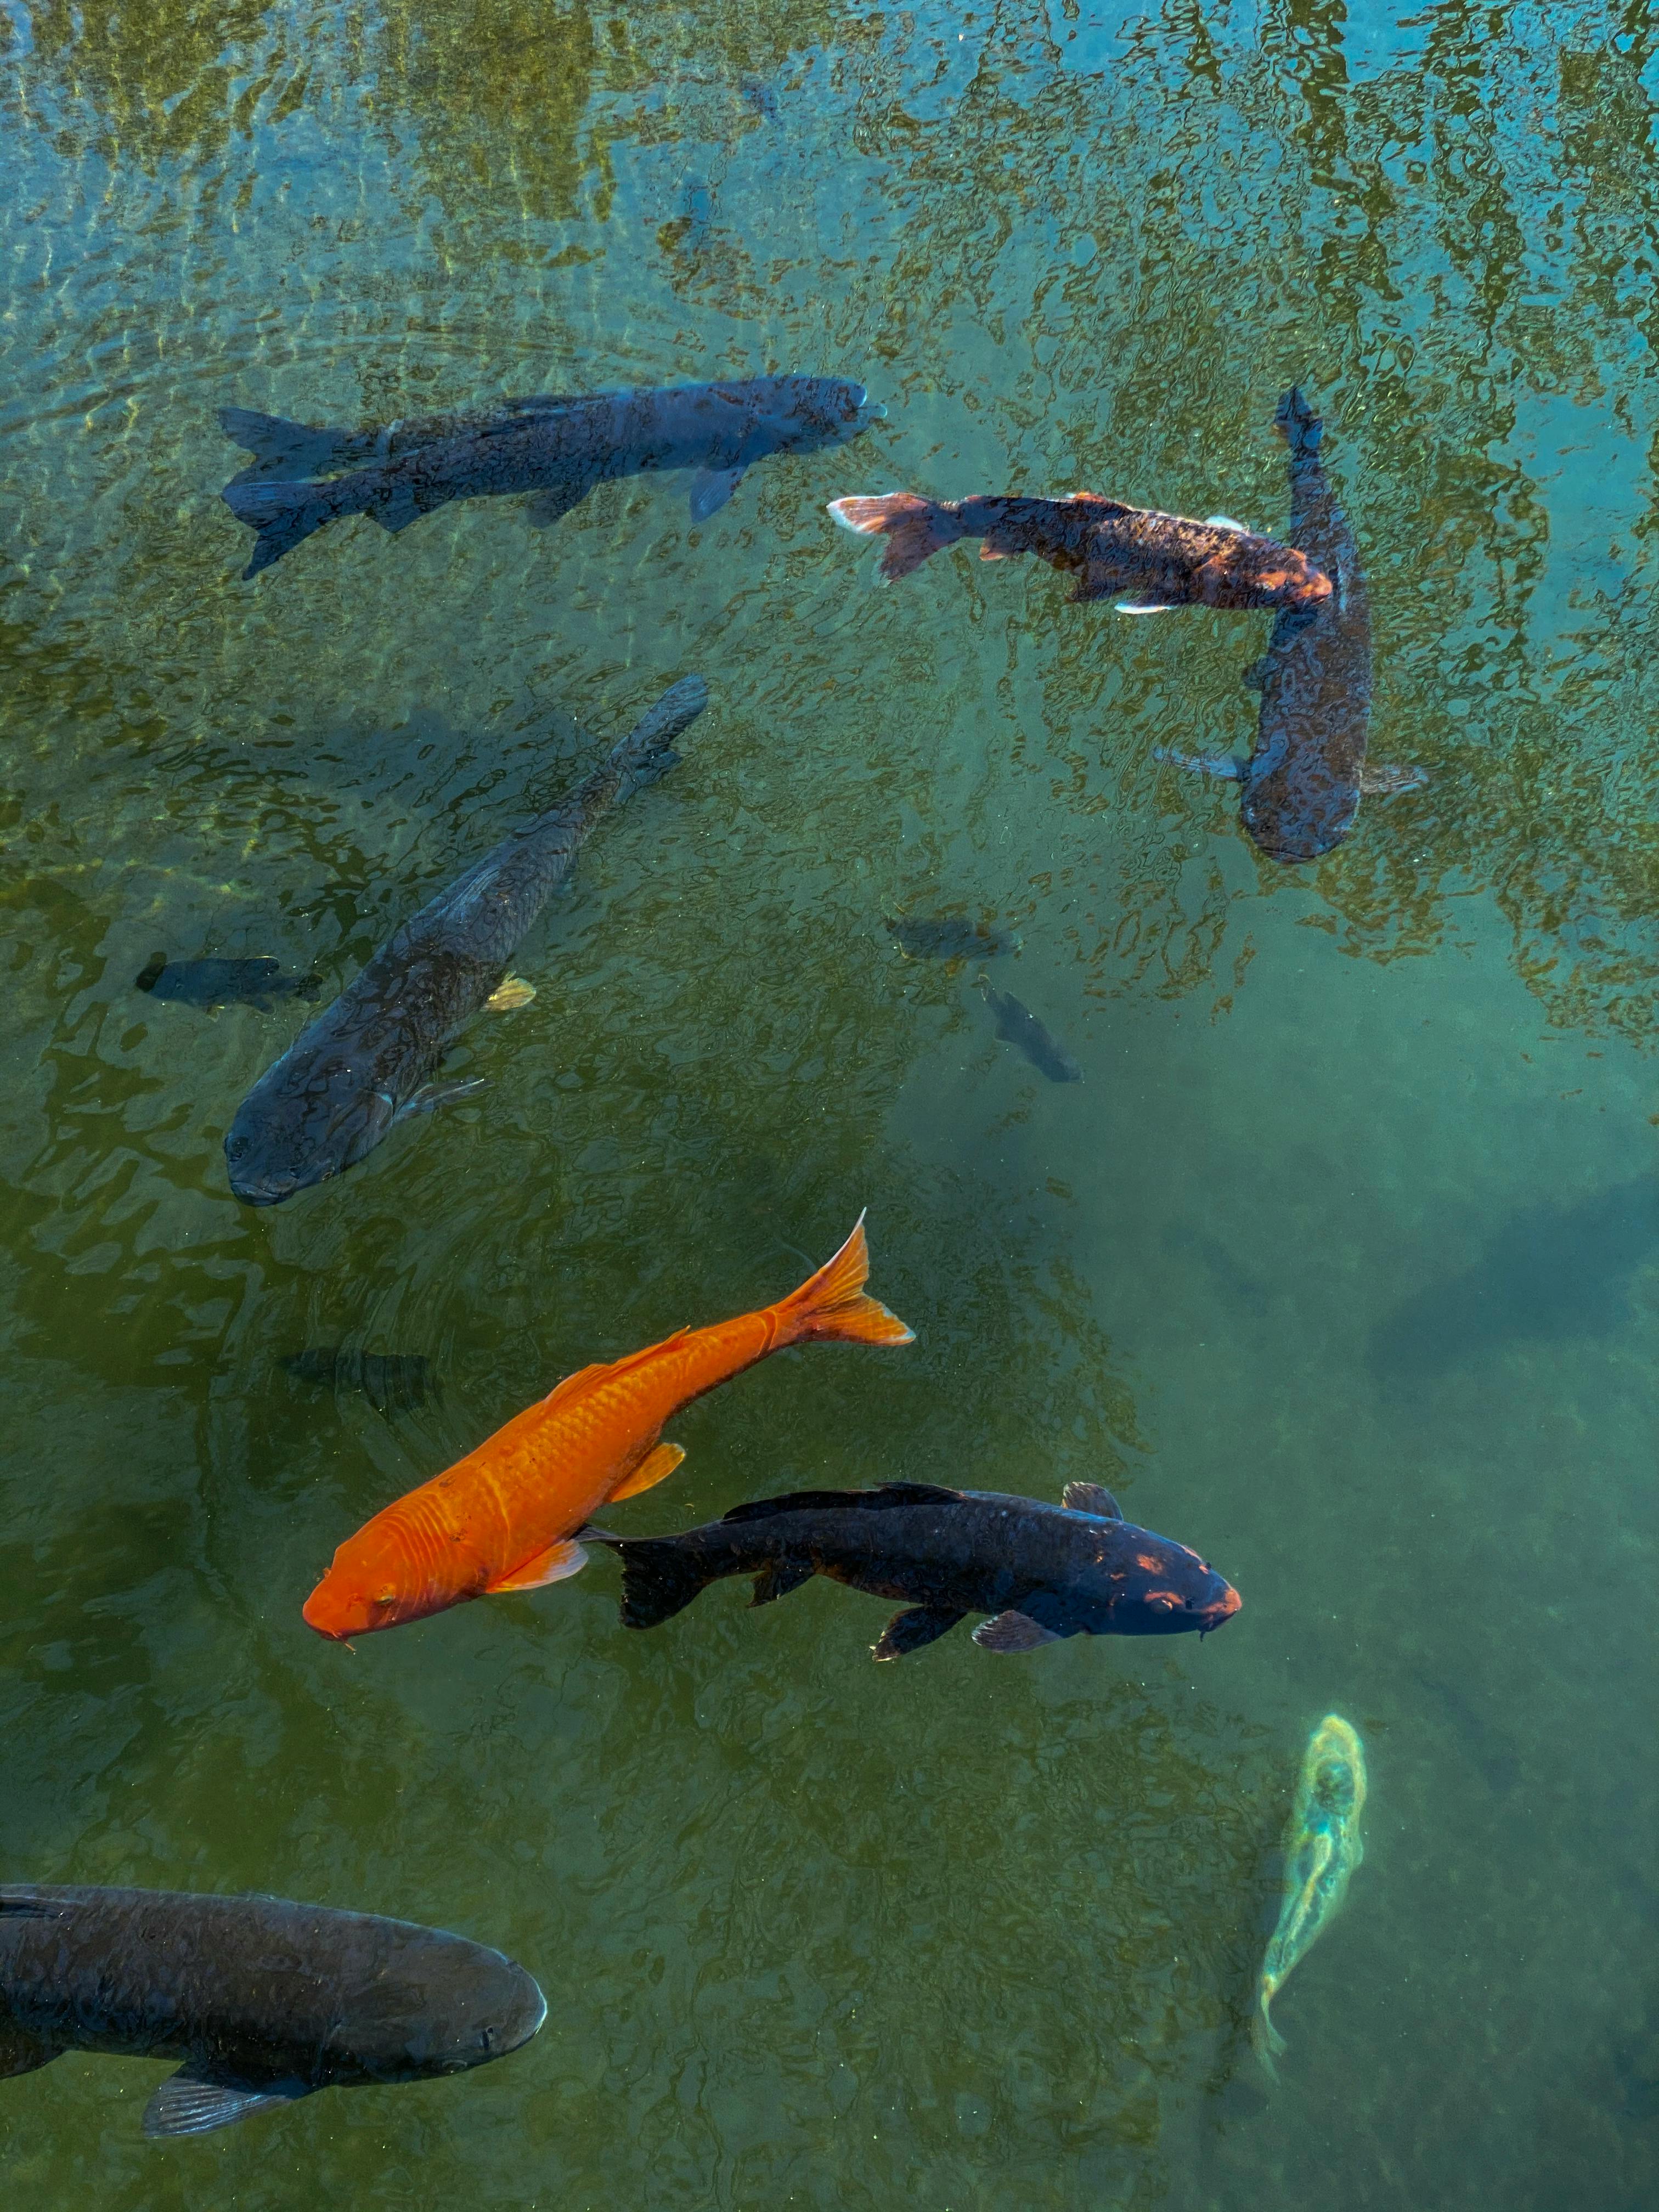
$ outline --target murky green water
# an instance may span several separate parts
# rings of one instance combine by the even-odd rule
[[[144,2145],[137,2118],[160,2067],[74,2056],[0,2089],[4,2201],[40,2212],[354,2206],[976,2208],[1649,2207],[1659,2193],[1654,1649],[1659,710],[1653,665],[1656,38],[1643,7],[1373,6],[547,8],[491,0],[280,6],[0,0],[0,726],[3,726],[5,1512],[0,1552],[0,1862],[8,1878],[258,1888],[433,1920],[502,1945],[542,1979],[551,2012],[529,2049],[463,2081],[321,2100],[193,2144]],[[340,1536],[577,1365],[781,1293],[868,1207],[878,1290],[917,1329],[913,1350],[781,1357],[676,1422],[689,1461],[626,1524],[672,1529],[770,1490],[914,1476],[1035,1492],[1103,1475],[1137,1518],[1200,1547],[1245,1595],[1224,1636],[990,1659],[960,1635],[892,1668],[868,1662],[883,1607],[820,1583],[759,1615],[727,1584],[649,1637],[618,1628],[616,1567],[339,1650],[306,1632],[298,1606]],[[1257,861],[1230,794],[1152,758],[1243,742],[1267,618],[1074,611],[1047,569],[948,558],[884,595],[822,504],[856,489],[1071,489],[1283,524],[1275,400],[1305,381],[1368,563],[1379,655],[1373,754],[1432,772],[1315,870]],[[670,678],[701,668],[716,694],[675,775],[609,825],[517,963],[539,995],[465,1040],[483,1100],[395,1134],[365,1167],[266,1216],[230,1200],[219,1146],[235,1103],[304,1014],[159,1005],[132,988],[150,953],[270,952],[343,981],[404,914],[572,776]],[[489,396],[775,369],[854,375],[890,409],[859,447],[767,464],[700,530],[678,477],[611,486],[549,533],[504,501],[453,507],[396,538],[344,524],[246,587],[218,405],[370,422]],[[1308,1728],[1334,1705],[1367,1739],[1368,1852],[1344,1917],[1280,1996],[1284,2086],[1268,2093],[1243,2039]],[[884,915],[994,913],[1023,939],[998,975],[1066,1041],[1086,1080],[1051,1086],[994,1040],[970,975],[901,958]],[[283,1354],[333,1344],[427,1355],[441,1394],[392,1413],[290,1377]]]

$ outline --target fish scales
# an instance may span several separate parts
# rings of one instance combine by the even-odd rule
[[[785,1344],[823,1340],[896,1345],[911,1340],[906,1326],[862,1290],[870,1265],[861,1219],[841,1250],[794,1292],[772,1306],[701,1329],[687,1329],[616,1362],[578,1370],[442,1474],[382,1510],[337,1550],[333,1563],[305,1605],[304,1619],[320,1633],[340,1639],[412,1620],[491,1592],[529,1589],[579,1571],[586,1558],[577,1539],[594,1510],[665,1478],[684,1455],[659,1437],[672,1414]]]

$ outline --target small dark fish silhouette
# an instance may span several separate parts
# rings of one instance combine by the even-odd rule
[[[164,952],[157,951],[134,980],[136,988],[161,1000],[209,1007],[235,1002],[266,1006],[285,997],[314,999],[321,994],[322,981],[316,975],[284,975],[278,961],[271,957],[206,957],[169,962]]]
[[[142,2124],[150,2138],[200,2134],[324,2088],[411,2081],[464,2071],[522,2046],[539,2028],[547,2008],[532,1976],[498,1952],[461,1936],[400,1920],[258,1896],[215,1896],[140,1889],[9,1886],[0,1888],[0,2077],[35,2070],[69,2050],[182,2062],[148,2100]]]
[[[482,1081],[427,1085],[453,1035],[485,1004],[519,1005],[534,993],[516,979],[502,980],[508,959],[555,888],[568,875],[583,838],[606,810],[655,781],[679,759],[672,744],[708,703],[707,684],[695,675],[673,686],[569,798],[504,841],[400,927],[341,995],[308,1025],[244,1097],[224,1140],[231,1189],[249,1205],[273,1205],[357,1163],[376,1146],[398,1119],[477,1093]]]
[[[996,1037],[1014,1045],[1033,1065],[1053,1082],[1081,1081],[1083,1070],[1036,1017],[1012,994],[997,991],[983,975],[977,980],[987,1004],[995,1018]]]
[[[1224,516],[1200,521],[1129,506],[1085,490],[1061,499],[993,495],[943,503],[911,492],[839,498],[827,510],[839,525],[856,534],[887,538],[878,578],[888,582],[911,573],[937,550],[965,537],[981,538],[981,560],[995,560],[1031,553],[1077,579],[1071,598],[1075,604],[1127,592],[1116,605],[1124,614],[1150,615],[1194,604],[1226,610],[1296,607],[1318,604],[1331,596],[1331,580],[1304,552],[1249,532]]]
[[[740,89],[742,99],[754,112],[768,121],[775,124],[781,120],[780,110],[775,91],[763,80],[749,75],[741,80]]]
[[[409,1411],[424,1402],[433,1388],[430,1361],[422,1355],[368,1352],[351,1347],[312,1347],[283,1358],[282,1364],[288,1373],[308,1383],[359,1392],[380,1413]]]
[[[228,484],[222,495],[234,514],[258,534],[245,576],[251,579],[328,522],[362,513],[392,533],[453,500],[532,492],[531,520],[539,527],[558,521],[603,481],[653,470],[696,469],[690,501],[693,521],[702,522],[726,502],[749,465],[773,453],[814,452],[855,436],[885,412],[859,384],[832,377],[785,375],[672,388],[624,391],[589,396],[550,395],[503,401],[495,408],[362,432],[318,428],[234,408],[220,411],[228,434],[258,454],[272,456],[283,477],[244,471]],[[350,471],[325,482],[293,483],[286,475],[301,464],[316,473],[335,467]]]
[[[891,1619],[873,1650],[878,1661],[894,1658],[936,1640],[972,1611],[994,1615],[972,1632],[980,1647],[1000,1654],[1021,1651],[1073,1634],[1159,1635],[1214,1630],[1240,1608],[1239,1595],[1189,1548],[1127,1522],[1109,1492],[1094,1483],[1068,1483],[1060,1508],[1018,1496],[899,1482],[862,1492],[803,1492],[736,1507],[720,1522],[665,1539],[627,1540],[587,1533],[618,1550],[623,1563],[623,1623],[633,1628],[652,1627],[680,1611],[715,1579],[754,1574],[754,1605],[768,1604],[818,1574],[909,1607]]]
[[[1158,757],[1197,771],[1240,781],[1242,820],[1253,842],[1268,856],[1288,864],[1318,858],[1348,836],[1364,793],[1407,790],[1427,780],[1422,770],[1365,766],[1372,683],[1372,657],[1368,599],[1353,534],[1319,459],[1322,425],[1295,388],[1282,400],[1276,417],[1290,452],[1291,532],[1334,582],[1334,591],[1321,603],[1279,610],[1265,653],[1245,672],[1243,682],[1261,695],[1256,739],[1248,761],[1225,756],[1200,758],[1159,748]]]
[[[1439,1702],[1451,1724],[1462,1739],[1468,1753],[1483,1775],[1495,1796],[1508,1796],[1520,1776],[1520,1763],[1511,1746],[1484,1720],[1455,1684],[1419,1669],[1414,1670],[1420,1685]]]
[[[973,957],[986,958],[1008,954],[1016,949],[1018,940],[1011,934],[961,917],[913,915],[885,919],[884,926],[908,957],[952,960]]]

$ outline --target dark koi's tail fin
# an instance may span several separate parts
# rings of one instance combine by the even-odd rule
[[[233,442],[252,454],[261,475],[300,478],[325,474],[347,465],[364,441],[362,434],[301,422],[241,408],[224,407],[218,411],[222,431]]]
[[[629,734],[613,747],[605,765],[622,779],[617,798],[623,799],[654,781],[678,763],[681,757],[673,748],[673,742],[706,708],[709,695],[707,682],[699,675],[692,675],[675,684],[655,702]]]
[[[606,1539],[621,1556],[624,1577],[619,1615],[624,1626],[641,1630],[658,1626],[687,1607],[710,1583],[720,1578],[718,1568],[712,1571],[674,1538],[627,1540]]]
[[[892,581],[915,570],[935,551],[957,541],[965,534],[957,508],[914,493],[901,491],[878,496],[847,496],[829,503],[828,511],[839,526],[857,535],[885,537],[888,540],[879,567],[879,580]]]
[[[1313,413],[1299,387],[1293,387],[1283,396],[1275,416],[1276,425],[1285,437],[1292,459],[1317,452],[1322,434],[1322,419]]]
[[[796,1290],[771,1310],[779,1324],[779,1341],[836,1340],[891,1346],[912,1342],[915,1333],[883,1304],[863,1292],[870,1265],[862,1212],[852,1233],[836,1255]]]
[[[333,517],[330,485],[280,481],[233,481],[224,488],[222,497],[236,518],[257,532],[257,543],[242,579],[250,580],[275,562]]]

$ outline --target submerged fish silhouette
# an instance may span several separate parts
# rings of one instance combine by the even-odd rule
[[[962,959],[970,956],[988,958],[1007,954],[1016,948],[1017,939],[1009,933],[956,915],[909,915],[885,919],[884,927],[907,956],[918,958]]]
[[[459,1029],[486,1003],[522,1004],[529,987],[501,982],[509,957],[552,892],[568,873],[583,838],[605,811],[654,781],[679,760],[672,745],[708,702],[704,679],[691,676],[672,688],[569,798],[504,841],[401,927],[337,1000],[309,1024],[243,1098],[224,1140],[231,1189],[249,1205],[273,1205],[357,1163],[378,1145],[398,1119],[477,1092],[481,1081],[423,1087]]]
[[[1082,1068],[1033,1012],[1011,994],[997,991],[982,975],[977,983],[995,1021],[995,1033],[999,1040],[1012,1043],[1042,1073],[1053,1082],[1082,1081]]]
[[[1350,1877],[1364,1859],[1360,1820],[1368,1787],[1363,1747],[1352,1726],[1336,1713],[1326,1716],[1309,1741],[1285,1834],[1285,1864],[1282,1911],[1264,1955],[1251,2028],[1253,2044],[1269,2075],[1274,2075],[1273,2061],[1286,2047],[1269,2018],[1271,2002],[1292,1970],[1326,1929],[1344,1901]]]
[[[685,1455],[681,1446],[660,1441],[661,1428],[676,1412],[779,1349],[817,1340],[895,1346],[912,1341],[912,1331],[864,1290],[869,1263],[862,1217],[840,1251],[789,1296],[767,1307],[695,1330],[687,1329],[618,1360],[580,1369],[439,1476],[386,1507],[337,1548],[329,1569],[302,1608],[307,1625],[337,1641],[421,1619],[475,1598],[535,1589],[579,1572],[587,1559],[580,1538],[591,1512],[645,1492],[673,1473]]]
[[[1321,602],[1279,611],[1264,654],[1245,672],[1243,681],[1261,695],[1256,738],[1248,761],[1224,756],[1200,758],[1160,748],[1158,757],[1200,772],[1240,781],[1242,820],[1253,842],[1269,857],[1289,864],[1318,858],[1348,836],[1364,793],[1409,790],[1427,780],[1424,771],[1365,765],[1373,674],[1368,598],[1352,532],[1319,458],[1322,426],[1296,388],[1282,399],[1276,419],[1290,448],[1291,536],[1316,560],[1336,588]]]
[[[370,1352],[349,1346],[310,1347],[283,1358],[284,1370],[303,1382],[362,1393],[380,1413],[409,1411],[424,1402],[432,1387],[431,1362],[422,1355]]]
[[[1083,490],[1060,499],[993,495],[947,503],[904,490],[884,495],[845,497],[829,503],[834,520],[855,534],[886,538],[878,578],[887,582],[909,574],[939,550],[969,536],[981,538],[981,560],[996,560],[1033,552],[1058,570],[1074,574],[1073,603],[1128,593],[1117,604],[1121,613],[1152,614],[1193,604],[1233,610],[1303,606],[1329,597],[1331,580],[1302,551],[1250,532],[1223,517],[1200,521],[1131,506]]]
[[[227,434],[288,470],[302,459],[314,472],[343,466],[350,471],[324,482],[299,483],[246,471],[228,483],[222,495],[234,514],[258,534],[244,579],[252,578],[328,522],[361,513],[394,533],[452,500],[532,493],[532,520],[540,527],[559,520],[603,481],[653,470],[696,469],[690,504],[694,522],[706,520],[729,499],[749,465],[773,453],[813,452],[855,436],[885,412],[860,385],[833,376],[785,375],[667,388],[622,391],[589,396],[551,395],[503,401],[495,411],[477,410],[362,433],[317,428],[240,410],[221,410]]]
[[[972,1611],[994,1615],[974,1632],[975,1644],[995,1653],[1019,1652],[1075,1633],[1142,1635],[1211,1632],[1240,1608],[1237,1593],[1190,1549],[1126,1522],[1111,1494],[1097,1484],[1068,1483],[1060,1508],[1018,1496],[901,1482],[864,1492],[802,1492],[736,1507],[720,1522],[664,1539],[599,1538],[621,1553],[624,1576],[622,1620],[630,1628],[653,1627],[679,1612],[715,1579],[754,1574],[754,1606],[771,1602],[817,1574],[908,1607],[890,1621],[873,1650],[877,1660],[893,1659],[940,1638]]]
[[[70,2050],[182,2062],[145,2106],[143,2131],[153,2138],[199,2134],[324,2088],[412,2081],[464,2071],[519,2048],[540,2028],[546,2005],[532,1976],[500,1953],[464,1937],[400,1920],[258,1896],[214,1896],[139,1888],[0,1887],[0,2076],[33,2071]]]
[[[314,999],[321,994],[322,981],[314,974],[283,975],[279,961],[272,957],[204,957],[172,962],[160,951],[154,954],[135,979],[135,988],[160,1000],[211,1007],[236,1001],[265,1006],[286,996]]]

